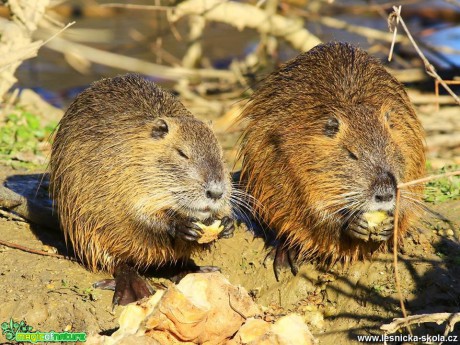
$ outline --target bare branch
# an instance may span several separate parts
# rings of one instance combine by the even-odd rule
[[[321,43],[319,39],[303,27],[303,21],[297,18],[288,18],[276,14],[269,17],[265,11],[249,4],[229,1],[215,0],[186,0],[177,5],[175,9],[170,16],[171,21],[176,21],[185,16],[192,15],[202,15],[206,20],[222,22],[235,27],[239,30],[246,28],[251,28],[263,33],[278,37],[284,39],[296,49],[302,51],[306,51]]]
[[[185,77],[190,78],[203,79],[207,78],[214,79],[223,79],[231,82],[235,82],[236,78],[232,72],[224,70],[210,69],[192,69],[180,67],[173,67],[152,63],[138,59],[117,54],[94,48],[81,44],[71,42],[67,40],[58,37],[46,45],[48,48],[63,53],[74,51],[92,62],[112,67],[153,76],[169,80],[179,80]]]
[[[389,16],[396,16],[399,20],[401,25],[405,31],[414,48],[424,63],[427,74],[439,81],[440,84],[448,91],[451,96],[455,99],[456,103],[460,105],[460,100],[458,97],[443,80],[437,73],[434,67],[428,60],[420,49],[416,43],[407,27],[396,6],[393,7],[394,12]]]
[[[394,319],[391,323],[383,325],[379,328],[387,333],[394,333],[403,327],[406,327],[410,325],[415,324],[433,322],[439,324],[447,322],[446,329],[444,335],[446,335],[453,330],[456,323],[460,321],[460,313],[435,313],[433,314],[428,314],[414,315],[403,318],[398,318]]]
[[[101,4],[100,7],[121,8],[131,9],[138,10],[156,10],[165,11],[170,10],[174,7],[167,6],[151,5],[130,4],[113,3],[110,3],[106,4]]]

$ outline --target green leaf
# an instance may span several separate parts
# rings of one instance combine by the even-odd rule
[[[26,112],[23,114],[30,129],[36,129],[40,128],[40,120],[37,116],[27,112]]]
[[[19,116],[17,114],[13,113],[8,115],[7,114],[6,120],[7,118],[7,122],[10,121],[14,123],[17,123],[19,120]]]

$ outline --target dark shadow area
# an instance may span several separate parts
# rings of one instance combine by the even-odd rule
[[[460,257],[460,246],[458,242],[446,238],[442,238],[433,245],[436,252],[441,258],[439,260],[420,257],[410,257],[400,254],[398,259],[402,292],[406,309],[409,315],[439,313],[458,313],[460,309],[460,268],[458,264]],[[340,305],[338,307],[341,311],[330,319],[348,321],[354,325],[360,324],[362,320],[372,321],[374,327],[368,324],[361,327],[351,327],[347,331],[350,341],[357,341],[358,336],[369,335],[382,335],[381,325],[390,323],[395,318],[402,318],[402,313],[394,279],[392,256],[388,254],[375,267],[388,269],[381,274],[387,277],[385,285],[389,290],[382,288],[379,281],[368,280],[365,285],[359,280],[356,284],[349,279],[346,273],[334,273],[335,280],[327,286],[327,290],[338,296],[337,301],[355,300],[363,309]],[[428,335],[435,336],[444,334],[446,323],[439,325],[433,322],[411,326],[412,334],[420,337]],[[457,335],[460,342],[460,326],[458,323],[449,335]],[[409,334],[408,330],[403,328],[401,332],[397,332],[392,335]],[[326,331],[322,336],[333,335],[334,331]],[[389,341],[388,344],[402,344],[405,342],[393,342]],[[368,313],[372,309],[376,313]]]
[[[48,174],[37,174],[19,175],[20,174],[7,177],[3,183],[3,192],[10,198],[16,198],[18,205],[8,209],[26,219],[30,222],[31,229],[35,236],[44,244],[56,248],[59,254],[73,257],[73,250],[66,247],[63,234],[59,229],[59,225],[56,213],[53,210],[53,206],[52,201],[49,196],[49,178]]]

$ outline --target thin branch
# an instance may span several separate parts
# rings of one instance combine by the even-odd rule
[[[429,314],[413,315],[408,317],[402,318],[398,318],[394,319],[391,323],[383,325],[379,328],[387,333],[394,333],[403,327],[406,327],[410,325],[415,324],[433,322],[439,324],[447,322],[446,329],[444,335],[446,335],[453,330],[456,323],[460,321],[460,313],[432,313],[434,314]]]
[[[396,194],[395,208],[394,219],[393,244],[393,258],[394,272],[396,287],[398,294],[402,313],[404,317],[407,317],[407,314],[404,303],[403,298],[401,285],[399,277],[398,260],[398,232],[399,214],[400,194],[400,190],[398,187]],[[408,328],[409,331],[412,335],[410,328]]]
[[[46,252],[44,251],[33,249],[20,245],[0,239],[0,245],[2,245],[11,248],[20,250],[26,252],[44,256],[48,256],[57,258],[62,259],[64,259],[76,262],[78,261],[74,258],[67,256],[59,254]]]
[[[186,77],[191,78],[208,79],[222,79],[231,82],[237,81],[234,75],[231,71],[212,69],[192,69],[180,67],[173,67],[152,63],[138,59],[90,47],[82,44],[74,43],[59,37],[48,43],[46,47],[50,49],[64,53],[68,53],[74,51],[88,60],[99,64],[154,76],[168,80],[179,80]]]
[[[398,189],[418,184],[427,182],[433,180],[445,177],[460,175],[460,169],[456,171],[443,173],[443,174],[434,175],[419,179],[411,181],[404,183],[398,184]]]
[[[48,43],[53,39],[71,26],[75,24],[75,20],[74,22],[69,23],[64,27],[50,37],[44,41],[39,40],[31,43],[24,48],[17,51],[12,51],[7,54],[0,59],[0,73],[10,66],[10,65],[19,61],[25,60],[36,56],[39,49]]]
[[[418,46],[408,29],[402,17],[398,12],[398,8],[394,5],[393,8],[394,12],[389,16],[396,16],[399,20],[401,25],[405,31],[414,48],[424,63],[427,74],[439,81],[443,86],[455,100],[460,106],[460,100],[458,97],[443,80],[437,73],[434,67],[428,60]]]
[[[131,9],[138,10],[152,10],[167,11],[172,9],[175,7],[169,6],[150,5],[130,4],[112,3],[109,3],[105,4],[101,4],[100,7],[121,8]]]
[[[330,17],[321,16],[316,20],[320,23],[324,25],[332,28],[344,30],[348,32],[357,34],[365,37],[369,39],[391,42],[394,40],[401,41],[404,39],[402,36],[397,36],[396,33],[392,35],[387,32],[375,29],[369,27],[350,24],[345,21],[340,20],[336,18]],[[304,11],[300,11],[306,16],[309,16],[308,12]]]
[[[391,15],[388,18],[388,25],[390,32],[393,32],[393,38],[391,42],[391,45],[389,54],[388,61],[392,60],[393,53],[397,35],[397,29],[399,22],[399,18],[397,15],[396,18],[396,22],[394,22],[394,20],[395,16]],[[397,12],[397,13],[400,17],[401,12],[401,6],[399,6]]]

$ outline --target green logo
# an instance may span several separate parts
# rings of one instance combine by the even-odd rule
[[[13,340],[15,337],[16,333],[20,332],[27,333],[31,332],[33,328],[32,326],[27,325],[25,321],[21,321],[20,323],[14,322],[11,318],[9,323],[5,322],[4,321],[1,325],[2,333],[6,338],[8,340]]]
[[[86,333],[80,332],[56,332],[52,331],[48,332],[42,332],[38,331],[32,332],[33,327],[28,325],[24,320],[18,323],[11,318],[9,322],[5,322],[1,323],[2,333],[6,338],[6,339],[10,341],[14,340],[18,342],[29,342],[33,343],[40,342],[82,342],[86,341]]]

